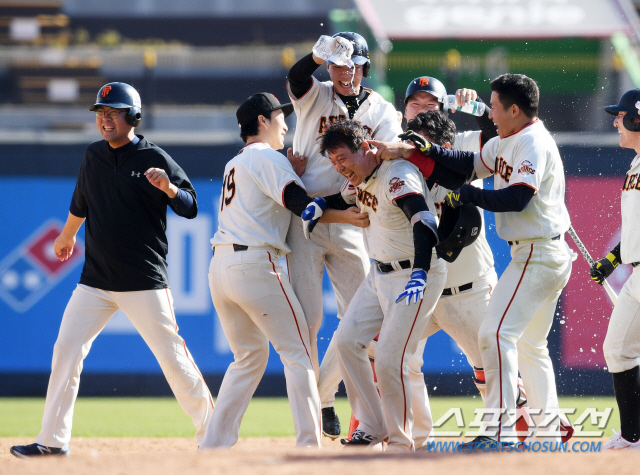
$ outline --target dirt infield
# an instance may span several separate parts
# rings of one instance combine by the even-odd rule
[[[621,451],[616,453],[496,454],[436,454],[422,453],[404,454],[376,453],[359,450],[343,450],[338,441],[332,442],[325,439],[323,452],[293,449],[294,440],[290,438],[244,438],[231,450],[197,453],[193,439],[179,438],[73,438],[72,457],[59,459],[19,460],[9,454],[10,445],[32,443],[32,440],[17,438],[0,438],[0,475],[152,475],[188,475],[219,474],[242,475],[266,474],[289,475],[335,475],[342,473],[376,475],[439,473],[447,475],[497,474],[514,475],[532,475],[564,473],[577,473],[581,475],[636,474],[640,465],[640,452]]]

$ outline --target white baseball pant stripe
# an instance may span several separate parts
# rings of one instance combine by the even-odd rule
[[[37,444],[54,447],[61,447],[69,443],[71,437],[74,406],[77,397],[83,361],[88,354],[94,340],[118,309],[122,310],[136,328],[155,356],[176,398],[183,409],[191,417],[196,429],[196,438],[198,442],[202,439],[212,413],[213,403],[207,387],[184,341],[177,333],[178,329],[173,310],[173,303],[169,289],[123,292],[106,291],[79,284],[74,291],[66,307],[53,353],[52,368],[48,386],[41,432],[36,439]]]
[[[424,376],[422,372],[424,350],[427,343],[427,339],[441,329],[445,332],[455,341],[466,356],[471,367],[482,368],[482,359],[478,341],[479,330],[487,311],[492,291],[495,287],[498,279],[494,268],[473,282],[473,288],[457,294],[440,297],[432,315],[428,322],[419,344],[416,352],[409,361],[409,371],[413,394],[414,425],[413,430],[413,436],[416,448],[426,445],[432,435],[433,423]],[[484,384],[478,387],[484,399]],[[473,375],[472,371],[469,376]]]
[[[219,391],[215,409],[200,448],[225,448],[233,446],[238,440],[241,421],[251,399],[265,371],[268,359],[270,341],[283,362],[289,400],[293,417],[297,446],[321,448],[321,424],[320,405],[315,375],[309,353],[310,343],[303,311],[275,255],[265,250],[234,251],[232,245],[216,246],[209,270],[209,283],[213,302],[222,327],[234,356],[234,361],[227,370]]]
[[[636,267],[622,289],[611,316],[605,340],[603,346],[603,350],[609,372],[616,373],[627,371],[640,365],[640,267]]]
[[[517,394],[517,379],[519,370],[531,409],[541,409],[541,415],[531,415],[534,423],[539,424],[544,420],[546,411],[559,411],[554,372],[547,346],[547,337],[552,324],[558,299],[570,276],[572,254],[563,239],[555,241],[527,242],[511,246],[512,260],[501,277],[491,297],[487,314],[480,328],[479,340],[486,380],[486,390],[485,405],[486,409],[503,410],[496,419],[498,423],[493,425],[498,441],[517,442],[514,424]],[[544,431],[557,431],[559,422],[557,420]],[[560,441],[559,434],[544,438],[551,442]]]
[[[419,339],[442,291],[446,278],[446,268],[443,261],[432,260],[432,267],[428,274],[427,285],[422,303],[407,306],[404,301],[396,304],[395,300],[403,291],[410,278],[411,269],[382,274],[373,264],[367,277],[358,290],[338,328],[338,358],[349,400],[355,417],[360,421],[359,429],[381,441],[387,436],[390,449],[409,450],[413,449],[412,432],[413,417],[408,364],[409,357],[415,353]],[[379,394],[374,384],[373,375],[366,348],[378,333],[380,334],[376,347],[376,370]]]
[[[323,316],[323,279],[325,265],[335,293],[338,310],[337,318],[341,319],[360,284],[367,274],[370,264],[370,260],[365,249],[361,229],[348,224],[334,223],[329,224],[318,223],[315,227],[310,239],[305,239],[300,218],[293,214],[287,237],[287,243],[292,251],[287,257],[287,261],[290,283],[302,306],[309,329],[312,361],[317,375],[322,407],[333,406],[339,383],[342,378],[335,353],[335,345],[330,343],[320,366],[317,345],[317,336],[322,324]]]

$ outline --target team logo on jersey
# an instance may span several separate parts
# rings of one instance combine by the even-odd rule
[[[405,182],[398,177],[395,177],[390,180],[389,185],[389,191],[391,195],[396,194],[400,192],[404,188]]]
[[[71,257],[65,261],[58,260],[54,253],[54,242],[64,226],[58,220],[50,220],[23,241],[0,262],[0,298],[17,312],[22,313],[28,310],[50,291],[70,272],[78,265],[83,262],[84,252],[84,242],[78,238]]]
[[[530,161],[526,160],[521,164],[521,165],[519,169],[518,170],[518,174],[522,176],[534,175],[535,173],[535,168],[534,170],[533,165]]]

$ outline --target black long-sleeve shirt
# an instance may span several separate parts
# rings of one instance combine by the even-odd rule
[[[184,172],[167,153],[141,136],[140,142],[133,142],[114,150],[103,140],[89,145],[80,166],[70,208],[71,214],[85,219],[85,261],[80,280],[81,284],[109,291],[133,291],[169,288],[166,257],[168,250],[166,232],[166,214],[168,205],[180,216],[191,218],[197,215],[197,203],[195,190]],[[150,184],[144,174],[151,167],[163,169],[168,174],[170,181],[180,189],[179,195],[172,200],[164,192]]]

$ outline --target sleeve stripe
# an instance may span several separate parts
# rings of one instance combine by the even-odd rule
[[[406,196],[415,195],[423,196],[424,198],[424,194],[423,193],[415,192],[411,192],[403,195],[392,198],[392,202],[395,203],[396,200],[406,197]]]
[[[522,182],[517,182],[519,183],[514,183],[508,186],[518,186],[520,185],[529,187],[533,189],[536,193],[536,194],[538,193],[538,189],[535,187],[526,183]]]
[[[485,164],[482,153],[482,149],[480,152],[480,158],[482,163],[491,173],[495,173],[495,171]]]

